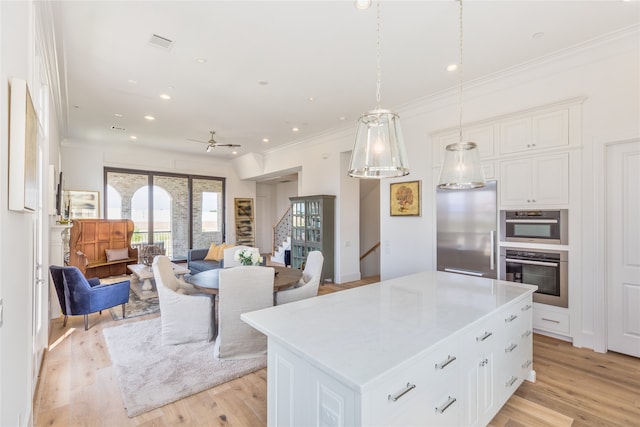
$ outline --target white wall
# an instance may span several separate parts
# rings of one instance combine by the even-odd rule
[[[34,214],[8,211],[8,184],[7,179],[9,143],[9,80],[13,77],[24,78],[33,87],[32,75],[33,69],[34,47],[32,6],[30,2],[0,2],[0,168],[3,172],[0,176],[0,297],[3,301],[3,321],[0,333],[0,426],[25,426],[29,423],[32,403],[31,399],[33,359],[32,319],[33,315],[32,293],[33,285]]]

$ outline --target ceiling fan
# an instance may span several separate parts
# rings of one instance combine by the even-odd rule
[[[197,140],[193,139],[187,139],[191,141],[204,143],[208,144],[206,148],[206,152],[210,152],[213,148],[222,147],[241,147],[241,145],[237,144],[224,144],[217,142],[214,138],[215,131],[213,130],[211,131],[210,132],[211,136],[210,140],[206,141]]]

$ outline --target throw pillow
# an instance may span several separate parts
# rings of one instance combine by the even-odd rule
[[[212,243],[206,256],[205,256],[204,260],[215,261],[219,261],[218,253],[219,251],[218,245],[214,243]]]
[[[123,248],[119,249],[105,249],[105,251],[107,262],[109,262],[127,259],[129,258],[128,248]]]

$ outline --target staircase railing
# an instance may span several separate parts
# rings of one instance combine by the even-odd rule
[[[374,252],[379,246],[380,248],[380,242],[378,242],[368,250],[360,257],[360,262],[370,254]]]
[[[273,227],[273,239],[272,237],[273,246],[272,253],[275,253],[278,247],[286,240],[288,236],[291,236],[291,216],[290,214],[291,208],[289,207],[279,220]]]

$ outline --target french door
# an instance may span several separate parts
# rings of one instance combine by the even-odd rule
[[[120,169],[105,168],[105,217],[109,219],[131,219],[134,223],[134,234],[132,238],[132,246],[140,249],[146,245],[155,245],[164,250],[165,254],[175,260],[185,260],[189,248],[206,248],[212,243],[221,243],[224,239],[224,178],[217,178]]]

